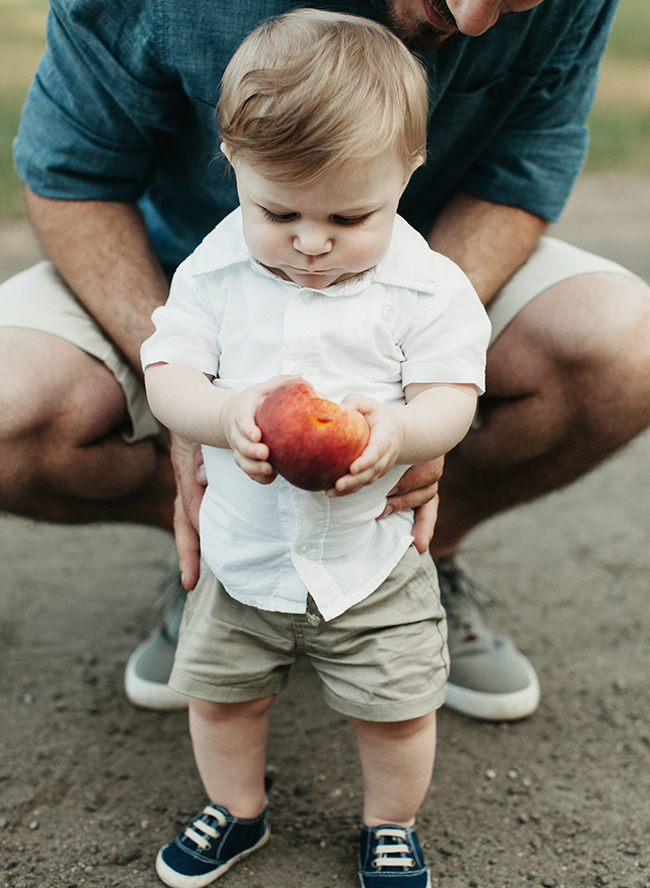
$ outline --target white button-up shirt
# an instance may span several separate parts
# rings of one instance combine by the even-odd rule
[[[489,324],[484,309],[465,275],[448,259],[431,251],[422,237],[398,216],[389,250],[379,265],[359,276],[322,290],[304,288],[275,276],[252,258],[243,239],[241,211],[230,214],[177,269],[167,304],[153,312],[156,331],[142,347],[143,366],[159,362],[187,364],[216,377],[214,384],[237,392],[279,374],[300,374],[329,399],[338,402],[349,392],[358,392],[387,405],[404,404],[404,386],[409,383],[472,383],[482,393]],[[371,485],[343,498],[328,499],[324,493],[300,490],[279,477],[266,487],[253,481],[235,464],[231,450],[203,447],[208,486],[200,512],[200,533],[203,556],[233,598],[259,608],[290,613],[305,613],[308,592],[327,621],[369,595],[386,578],[412,542],[413,512],[404,510],[379,521],[387,494],[406,469],[400,465]]]

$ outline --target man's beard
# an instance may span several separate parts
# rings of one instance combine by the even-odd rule
[[[424,15],[419,16],[409,27],[398,17],[394,9],[394,0],[375,0],[385,16],[390,29],[399,36],[409,49],[424,52],[437,50],[443,43],[454,37],[457,32],[444,31],[433,26]],[[445,0],[428,0],[431,6],[444,22],[451,25],[455,23]]]

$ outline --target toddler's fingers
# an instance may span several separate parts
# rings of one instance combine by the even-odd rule
[[[347,495],[354,492],[371,483],[379,477],[381,473],[376,466],[372,466],[362,472],[354,475],[348,474],[337,479],[334,488],[326,492],[328,496],[333,497]]]
[[[236,464],[247,474],[252,477],[263,476],[269,477],[274,472],[273,467],[266,461],[253,458],[249,458],[239,450],[234,450],[234,457]]]
[[[267,461],[269,456],[269,449],[267,445],[259,442],[252,441],[246,436],[236,429],[230,441],[231,449],[236,452],[238,452],[244,457],[250,460]]]
[[[345,396],[341,401],[341,405],[347,407],[347,408],[356,410],[364,415],[371,413],[377,406],[377,402],[367,397],[357,393],[352,393]]]
[[[376,466],[383,470],[387,467],[389,451],[389,442],[375,436],[371,440],[359,457],[349,466],[349,474],[356,476]]]

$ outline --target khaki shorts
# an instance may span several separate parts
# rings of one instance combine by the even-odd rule
[[[53,334],[73,344],[102,361],[114,375],[124,392],[134,431],[126,440],[136,441],[159,433],[161,427],[150,412],[141,380],[111,341],[107,338],[55,272],[50,262],[44,261],[0,285],[0,326],[28,328]],[[527,304],[548,288],[568,278],[585,273],[608,272],[635,276],[618,264],[552,238],[544,237],[527,263],[513,276],[490,306],[489,313],[493,325],[492,342]]]
[[[286,684],[291,666],[299,655],[307,656],[321,679],[324,698],[333,709],[345,715],[376,722],[401,721],[422,716],[439,708],[445,701],[449,662],[446,623],[439,595],[437,575],[428,552],[422,557],[412,545],[387,579],[368,598],[326,623],[310,599],[308,614],[289,614],[266,611],[240,603],[229,596],[204,563],[198,585],[188,596],[183,615],[175,662],[169,682],[171,688],[194,698],[216,702],[243,702],[277,694]]]

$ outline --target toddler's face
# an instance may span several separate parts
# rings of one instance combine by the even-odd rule
[[[247,164],[236,158],[233,162],[243,216],[244,236],[250,252],[260,263],[284,279],[292,281],[303,287],[322,289],[356,275],[376,265],[388,249],[399,198],[410,176],[393,153],[366,162],[347,165],[324,179],[311,184],[287,183],[274,180],[268,170]]]

